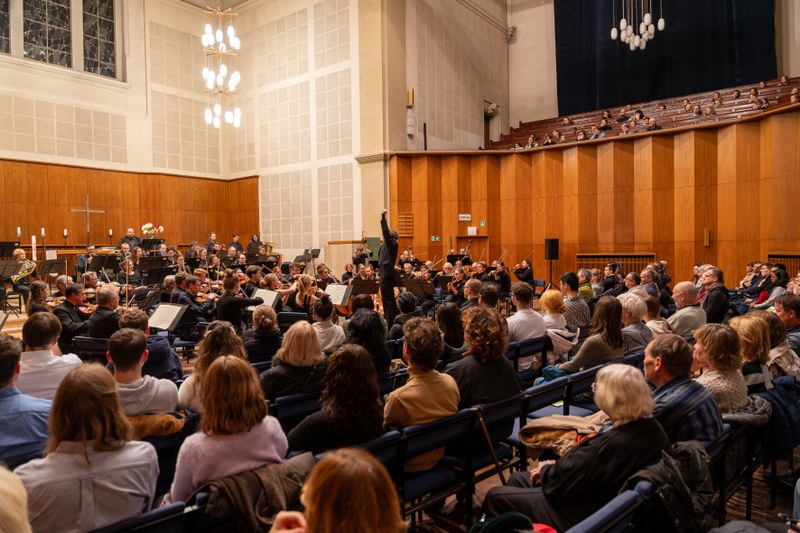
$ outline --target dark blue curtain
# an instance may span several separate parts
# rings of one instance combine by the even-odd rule
[[[618,39],[612,42],[610,35],[612,26],[619,26],[621,1],[614,0],[614,17],[611,0],[554,0],[559,114],[563,115],[648,101],[772,79],[776,78],[776,61],[774,19],[774,0],[652,0],[654,25],[659,17],[662,4],[666,26],[664,31],[656,31],[655,39],[648,42],[645,50],[632,51]],[[638,32],[638,22],[633,29]]]

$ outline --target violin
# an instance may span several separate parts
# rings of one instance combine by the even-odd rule
[[[88,304],[81,306],[77,307],[78,312],[84,315],[90,315],[95,312],[97,308],[97,304]]]

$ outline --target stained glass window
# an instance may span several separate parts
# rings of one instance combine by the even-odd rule
[[[9,0],[0,0],[0,52],[9,53],[10,46],[9,35]]]
[[[70,0],[23,0],[23,22],[24,56],[28,58],[71,68],[72,64],[70,10]]]
[[[114,18],[114,0],[83,0],[83,27],[84,67],[85,71],[99,74],[110,77],[116,77],[115,27]]]

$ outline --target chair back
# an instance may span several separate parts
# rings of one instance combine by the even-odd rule
[[[410,426],[403,428],[403,434],[405,438],[405,458],[411,458],[431,450],[436,449],[463,438],[468,434],[473,416],[470,409],[462,409],[452,415],[426,424]]]
[[[403,338],[399,339],[390,340],[386,341],[386,347],[390,357],[390,359],[402,359],[403,343]]]
[[[170,533],[177,532],[179,533],[184,531],[184,517],[185,503],[179,501],[152,510],[135,517],[118,522],[102,528],[97,529],[92,533],[120,533],[142,531],[146,531],[149,533]]]
[[[320,393],[312,393],[308,394],[298,394],[280,397],[276,398],[274,402],[268,402],[268,410],[271,415],[278,419],[285,433],[287,433],[303,420],[307,416],[321,409],[320,398]]]
[[[308,320],[308,315],[304,313],[281,311],[278,315],[279,328],[284,335],[286,332],[294,323],[305,320]]]
[[[108,339],[102,338],[96,338],[85,336],[77,336],[73,338],[76,354],[83,360],[96,360],[105,361],[108,348]]]
[[[569,376],[562,376],[552,381],[531,387],[524,391],[526,402],[524,409],[524,413],[530,413],[553,404],[554,403],[565,399],[568,389]]]

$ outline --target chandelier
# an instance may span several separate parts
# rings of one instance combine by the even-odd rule
[[[206,21],[201,39],[205,58],[205,62],[202,74],[208,99],[204,115],[205,123],[219,129],[223,120],[237,128],[241,125],[241,110],[236,104],[235,97],[238,93],[238,87],[241,77],[236,64],[241,43],[234,28],[233,21],[236,14],[229,9],[223,11],[218,3],[216,9],[207,7],[205,13]]]
[[[654,24],[652,13],[652,0],[620,0],[621,8],[621,18],[618,23],[619,31],[617,27],[616,10],[617,0],[612,0],[612,20],[611,39],[615,41],[619,37],[622,42],[628,45],[630,51],[645,50],[647,42],[655,38],[656,28],[660,31],[665,30],[665,21],[663,14],[662,0],[659,0],[659,20]],[[638,21],[638,33],[635,29]]]

